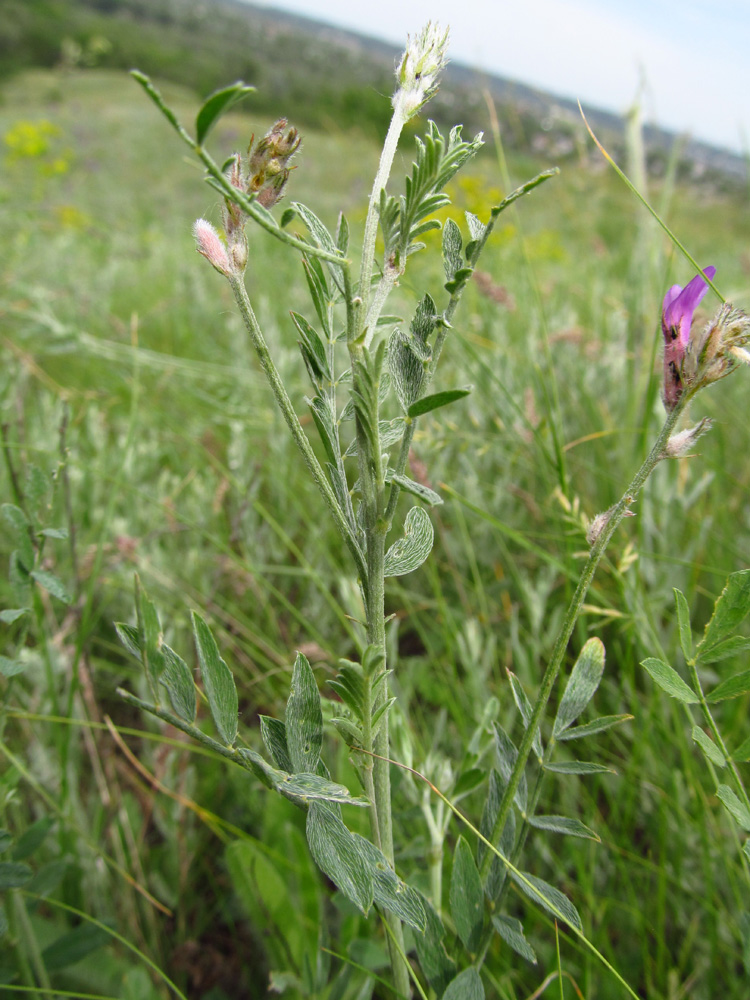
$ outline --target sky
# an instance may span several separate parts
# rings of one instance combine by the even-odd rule
[[[450,56],[453,60],[581,101],[582,105],[623,113],[639,100],[645,121],[742,153],[750,147],[750,0],[651,0],[386,0],[369,3],[353,0],[251,0],[256,4],[297,13],[401,45],[430,19],[451,28]]]

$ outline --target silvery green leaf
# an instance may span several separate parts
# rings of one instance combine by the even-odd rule
[[[574,727],[568,729],[558,737],[558,741],[568,741],[587,737],[606,730],[614,726],[633,719],[633,716],[628,714],[602,716],[586,724]]]
[[[420,507],[413,507],[408,513],[405,520],[403,537],[394,542],[385,554],[384,573],[386,577],[404,575],[418,568],[428,557],[432,548],[434,537],[433,527],[428,514]]]
[[[592,830],[577,819],[554,815],[539,815],[527,818],[529,823],[534,828],[600,842],[601,838]]]
[[[463,944],[471,955],[475,954],[480,944],[484,918],[484,894],[481,880],[470,848],[463,836],[459,835],[454,854],[449,895],[451,912],[456,931]]]
[[[464,970],[450,982],[442,996],[442,1000],[485,1000],[484,986],[477,970],[473,966]]]
[[[294,774],[283,775],[276,784],[276,789],[287,797],[307,803],[313,801],[324,801],[348,804],[363,807],[370,807],[370,800],[363,796],[353,797],[346,786],[331,781],[317,774],[299,772]]]
[[[268,716],[260,715],[260,728],[264,746],[278,768],[285,772],[290,773],[294,771],[288,749],[286,737],[286,728],[284,722]]]
[[[139,653],[155,702],[160,703],[158,682],[164,667],[164,661],[161,649],[163,637],[158,615],[156,609],[142,585],[136,574],[135,583],[135,597],[138,631],[138,639]]]
[[[490,838],[500,808],[504,787],[502,780],[494,768],[490,773],[488,793],[483,809],[480,824],[480,831],[485,838]],[[490,900],[496,900],[506,879],[507,869],[498,856],[494,854],[484,891]],[[510,810],[500,837],[499,852],[508,859],[511,855],[515,844],[516,822],[514,810]],[[477,846],[477,863],[481,866],[488,847],[480,839]]]
[[[227,746],[232,746],[236,740],[238,727],[238,699],[236,687],[230,669],[220,655],[218,647],[212,634],[204,620],[196,612],[191,612],[193,631],[203,682],[212,716],[220,737]]]
[[[689,607],[686,599],[683,593],[677,588],[673,588],[675,599],[679,638],[681,647],[686,660],[692,659],[692,650],[693,646]]]
[[[525,939],[523,926],[519,920],[505,915],[492,916],[492,923],[499,936],[517,953],[533,964],[537,964],[537,958],[533,949]]]
[[[0,853],[5,852],[12,844],[14,839],[12,834],[8,830],[3,828],[4,829],[0,829]]]
[[[402,408],[406,412],[410,406],[419,396],[426,372],[425,365],[418,355],[415,349],[414,339],[397,327],[391,335],[388,346],[388,363],[396,395]]]
[[[325,348],[317,332],[307,321],[304,317],[292,311],[291,317],[300,335],[300,349],[312,383],[320,391],[321,384],[332,379]]]
[[[336,236],[336,245],[342,254],[346,255],[348,251],[349,241],[349,224],[343,212],[339,214]]]
[[[750,811],[746,805],[729,786],[722,784],[718,786],[716,793],[717,796],[730,814],[744,831],[750,831]]]
[[[161,650],[165,666],[160,678],[160,683],[167,689],[173,709],[178,717],[191,724],[194,722],[197,708],[196,691],[191,671],[183,659],[166,644],[162,644]]]
[[[417,497],[427,504],[431,506],[441,505],[443,502],[442,498],[436,492],[420,483],[414,481],[402,475],[397,474],[389,469],[385,480],[389,482],[394,482],[402,489]]]
[[[581,761],[569,761],[565,762],[551,762],[544,765],[544,769],[553,773],[566,774],[573,774],[584,775],[598,773],[616,773],[616,771],[604,765],[591,762]]]
[[[306,828],[307,838],[311,853],[317,865],[334,883],[366,916],[374,900],[374,881],[368,864],[361,851],[358,841],[337,816],[322,803],[312,802],[308,810]]]
[[[335,415],[331,399],[327,396],[316,396],[311,400],[307,400],[312,415],[321,439],[331,463],[335,466],[338,460],[337,438],[335,427]]]
[[[379,428],[380,443],[382,450],[400,441],[403,436],[405,425],[405,421],[401,416],[388,421],[379,421]],[[357,444],[355,439],[351,443],[344,454],[345,458],[353,457],[357,455]]]
[[[486,229],[486,227],[477,216],[468,211],[464,213],[468,226],[471,239],[475,241],[481,240],[484,236]]]
[[[71,603],[72,597],[64,585],[55,574],[45,570],[35,569],[30,572],[31,577],[44,589],[54,597],[67,605]]]
[[[425,913],[426,923],[424,935],[415,934],[415,943],[421,969],[432,987],[441,997],[449,982],[456,975],[456,965],[448,955],[443,944],[445,932],[441,921],[431,904],[426,898],[421,896]]]
[[[518,751],[503,728],[498,723],[494,724],[495,744],[497,752],[498,768],[504,784],[508,783],[518,756]],[[515,802],[522,814],[526,813],[528,793],[526,774],[523,773],[514,797]]]
[[[320,696],[313,672],[307,658],[298,651],[294,666],[290,694],[286,708],[285,723],[286,739],[293,772],[315,773],[318,765],[322,744],[322,714]]]
[[[532,713],[532,706],[522,686],[520,681],[513,672],[507,671],[514,699],[521,715],[524,724],[524,728],[528,728],[529,721]],[[539,728],[537,728],[534,737],[532,746],[537,757],[540,761],[543,756],[543,748]]]
[[[340,255],[337,247],[330,233],[320,219],[308,208],[303,204],[295,202],[291,206],[303,221],[307,227],[316,246],[323,251],[336,255]],[[343,291],[343,273],[340,265],[326,262],[330,272],[340,291]]]
[[[425,396],[418,399],[408,407],[407,413],[409,417],[414,418],[423,415],[436,409],[450,404],[469,395],[472,390],[472,386],[462,388],[443,391]]]
[[[558,709],[553,728],[553,738],[555,739],[571,725],[592,698],[599,684],[604,668],[605,649],[599,638],[592,638],[586,642],[572,671]]]
[[[325,336],[329,341],[333,339],[333,332],[331,326],[331,313],[332,297],[322,263],[319,258],[312,256],[304,256],[303,264],[310,294],[313,301],[314,307]]]
[[[208,133],[220,116],[227,112],[234,104],[249,94],[255,91],[255,87],[246,85],[240,80],[231,85],[216,91],[210,95],[199,110],[196,120],[196,140],[199,145],[203,144]]]
[[[699,698],[672,667],[657,658],[648,658],[640,663],[653,679],[667,694],[687,704],[697,703]]]
[[[387,860],[380,850],[368,840],[356,834],[352,834],[358,845],[360,853],[369,866],[373,879],[374,901],[377,905],[393,913],[420,933],[424,933],[427,919],[422,899],[419,893],[401,880],[390,866]]]
[[[423,361],[428,361],[431,356],[431,350],[428,341],[435,328],[437,321],[437,309],[434,301],[429,294],[425,294],[418,304],[410,326],[410,330],[418,357]]]
[[[125,623],[115,622],[115,627],[118,637],[125,648],[133,656],[140,661],[141,657],[139,631],[137,626]]]
[[[453,219],[448,219],[443,227],[442,246],[443,263],[447,282],[451,281],[459,269],[463,267],[463,259],[461,254],[462,246],[462,239],[460,229]]]
[[[719,684],[705,697],[709,703],[713,703],[737,697],[745,693],[750,690],[750,669],[739,673],[727,679]]]
[[[562,892],[543,880],[527,872],[521,873],[522,878],[511,871],[511,877],[519,888],[523,892],[536,903],[556,917],[563,920],[572,927],[582,931],[582,923],[576,908]]]
[[[706,626],[703,638],[698,645],[698,657],[702,660],[705,653],[732,634],[750,611],[750,569],[735,572],[729,576],[722,592],[716,601],[712,617]]]
[[[3,517],[9,527],[14,546],[17,553],[17,557],[24,569],[29,573],[34,567],[34,550],[30,533],[31,524],[21,508],[5,502],[0,508]]]
[[[333,688],[358,719],[362,721],[364,710],[365,687],[361,665],[352,661],[343,660],[338,673],[334,679],[329,681],[329,685]]]
[[[701,749],[708,760],[718,767],[725,767],[727,762],[720,749],[699,726],[693,726],[691,735],[693,740]]]

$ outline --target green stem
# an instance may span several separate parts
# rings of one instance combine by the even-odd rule
[[[703,692],[697,669],[697,658],[692,658],[686,661],[693,685],[694,690],[699,699],[704,717],[725,760],[732,774],[736,788],[746,807],[750,810],[750,800],[738,770],[728,750],[712,714],[708,703]]]
[[[601,558],[614,532],[655,467],[664,456],[664,449],[673,430],[690,397],[689,393],[684,393],[677,405],[668,415],[651,451],[619,501],[609,510],[607,520],[593,544],[590,554],[560,628],[518,751],[518,756],[505,790],[489,840],[493,844],[497,843],[504,827],[528,759],[532,750],[532,745],[561,667],[573,629]],[[483,884],[487,883],[492,859],[488,852],[483,859],[480,869]]]
[[[264,372],[288,426],[305,462],[329,509],[336,525],[352,555],[363,583],[367,582],[367,569],[360,546],[304,432],[278,372],[274,364],[249,299],[242,277],[236,276],[229,279],[239,309]]]

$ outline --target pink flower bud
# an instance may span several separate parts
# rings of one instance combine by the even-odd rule
[[[215,228],[206,220],[201,218],[194,223],[193,232],[198,252],[208,260],[216,270],[228,277],[234,277],[235,269],[232,264],[226,248]]]

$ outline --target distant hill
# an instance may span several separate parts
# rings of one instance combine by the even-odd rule
[[[397,47],[310,19],[233,0],[0,0],[0,74],[6,75],[27,66],[96,65],[129,69],[135,66],[152,75],[188,86],[202,96],[237,78],[257,86],[253,109],[272,115],[284,114],[309,127],[356,128],[382,136],[389,120],[394,63],[401,52]],[[444,126],[461,120],[469,133],[485,128],[488,116],[485,93],[494,101],[506,146],[554,158],[556,162],[581,154],[586,138],[576,103],[501,77],[482,73],[453,61],[428,112]],[[733,186],[747,178],[747,165],[741,156],[691,140],[680,140],[668,132],[648,126],[644,131],[649,171],[662,174],[677,140],[681,142],[679,172],[690,180]],[[626,122],[615,114],[587,107],[587,117],[615,153],[621,153]]]

